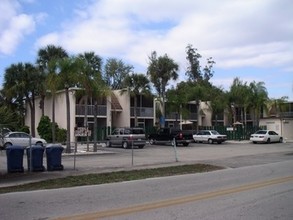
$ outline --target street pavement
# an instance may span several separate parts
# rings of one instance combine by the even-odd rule
[[[27,169],[27,159],[25,154],[23,161],[25,170],[24,173],[7,173],[7,160],[5,151],[0,151],[0,187],[4,187],[18,185],[50,179],[66,177],[67,176],[78,175],[90,173],[99,173],[123,170],[129,170],[188,164],[201,163],[206,163],[229,167],[234,167],[241,166],[240,163],[244,166],[250,164],[250,160],[255,160],[252,162],[264,163],[282,160],[293,159],[293,140],[287,140],[286,143],[270,144],[253,144],[248,141],[228,141],[222,144],[199,144],[193,143],[186,147],[177,147],[176,151],[171,150],[170,146],[152,146],[148,145],[143,149],[127,150],[120,148],[106,148],[104,144],[100,144],[96,152],[93,152],[93,148],[91,144],[88,151],[87,145],[78,145],[76,153],[62,153],[62,163],[64,166],[64,170],[57,171],[29,172]],[[44,165],[46,168],[46,159],[44,155]],[[135,155],[133,160],[133,151]]]

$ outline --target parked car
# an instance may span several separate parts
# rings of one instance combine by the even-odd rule
[[[126,149],[132,147],[132,145],[137,147],[142,148],[146,145],[146,136],[143,128],[131,128],[124,127],[120,128],[115,128],[111,135],[108,135],[106,141],[106,146],[109,147],[116,145],[116,146],[120,146]]]
[[[153,133],[149,134],[148,138],[149,142],[151,145],[160,143],[164,143],[163,144],[171,142],[172,143],[175,138],[176,144],[177,145],[189,146],[189,143],[193,142],[192,135],[192,131],[188,130],[189,131],[184,131],[180,129],[174,128],[161,128],[155,133]]]
[[[279,142],[283,142],[283,137],[282,137],[277,133],[275,131],[269,130],[259,130],[250,136],[250,141],[252,141],[254,143],[264,143]]]
[[[220,144],[225,141],[227,140],[227,136],[221,134],[215,130],[202,130],[197,133],[193,135],[193,138],[195,142],[206,142],[211,144],[216,142],[216,143]]]
[[[34,145],[38,145],[45,146],[46,144],[46,140],[39,138],[32,137],[28,134],[24,132],[9,132],[2,136],[0,146],[5,149],[10,146],[14,145],[19,146],[26,147],[30,145],[30,137],[31,139],[31,144]]]

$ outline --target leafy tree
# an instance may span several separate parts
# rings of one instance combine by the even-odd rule
[[[106,64],[104,70],[104,80],[105,80],[107,85],[112,89],[123,89],[122,83],[123,83],[124,78],[128,75],[133,72],[133,66],[125,64],[122,60],[118,60],[114,58],[109,58],[108,60],[107,58]]]
[[[189,80],[192,81],[197,82],[203,80],[203,76],[202,76],[200,63],[199,59],[201,58],[201,55],[198,53],[196,48],[193,48],[193,47],[190,43],[186,48],[187,57],[186,58],[189,63],[189,65],[187,68],[186,75],[187,75]]]
[[[48,142],[52,142],[52,124],[50,118],[47,116],[42,116],[38,125],[37,129],[38,133],[40,136],[40,137],[44,139]]]
[[[128,88],[126,89],[121,90],[122,92],[122,94],[126,92],[127,92],[131,95],[130,96],[134,97],[134,112],[135,122],[135,126],[138,126],[137,113],[137,95],[149,95],[151,94],[150,89],[150,83],[147,77],[143,74],[133,74],[126,76],[123,82],[123,85]]]
[[[169,84],[170,80],[177,80],[178,76],[177,72],[179,68],[178,64],[172,59],[167,56],[167,53],[166,55],[157,57],[157,54],[154,50],[149,58],[149,64],[147,72],[147,74],[150,78],[150,80],[153,84],[156,91],[158,95],[162,101],[163,109],[163,116],[165,119],[165,105],[166,93],[166,89]]]

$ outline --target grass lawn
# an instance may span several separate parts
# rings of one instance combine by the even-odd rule
[[[63,178],[51,179],[43,181],[13,186],[0,188],[0,193],[4,193],[22,191],[27,191],[45,189],[51,189],[69,187],[89,185],[93,185],[110,183],[142,179],[155,177],[159,177],[177,175],[184,174],[197,173],[208,172],[216,170],[223,169],[223,167],[216,166],[205,164],[193,164],[191,165],[185,165],[165,167],[148,169],[144,169],[127,171],[121,171],[105,173],[93,174],[88,174],[72,176],[65,177]]]

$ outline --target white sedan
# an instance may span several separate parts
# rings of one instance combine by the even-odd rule
[[[34,145],[38,145],[43,146],[47,143],[46,142],[44,139],[31,137],[29,134],[22,132],[8,132],[3,136],[2,141],[4,143],[1,143],[2,147],[5,149],[8,147],[13,145],[18,146],[26,147],[29,146],[30,142],[30,137],[31,139],[31,144]]]
[[[193,135],[193,138],[195,142],[207,142],[211,144],[215,142],[219,144],[227,140],[227,136],[225,135],[223,135],[218,132],[214,130],[202,130],[198,132],[199,133]]]
[[[264,143],[279,142],[283,142],[283,137],[282,137],[277,133],[275,131],[269,130],[259,130],[250,136],[250,141],[252,141],[254,143]]]

